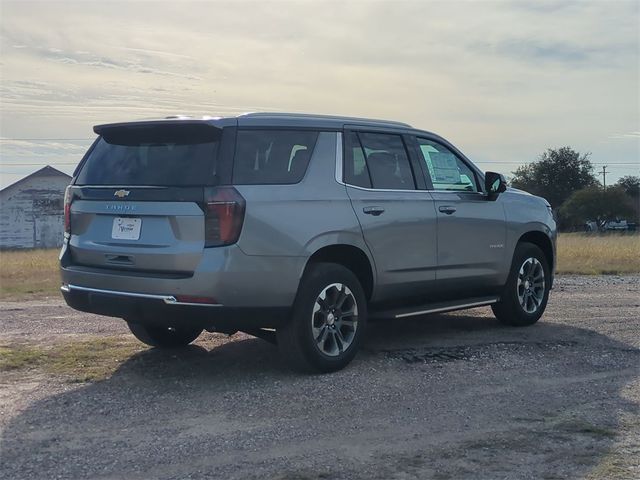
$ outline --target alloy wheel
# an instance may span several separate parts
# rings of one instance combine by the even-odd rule
[[[311,319],[313,336],[317,348],[325,355],[335,357],[345,352],[354,340],[358,324],[358,306],[354,295],[348,287],[341,283],[333,283],[322,290],[315,302]]]
[[[537,258],[529,257],[524,261],[519,270],[517,282],[517,293],[520,305],[526,313],[531,314],[535,313],[540,307],[543,301],[545,293],[545,276],[544,269],[541,263]]]

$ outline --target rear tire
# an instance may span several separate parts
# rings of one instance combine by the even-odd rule
[[[195,340],[201,333],[203,329],[191,327],[160,327],[148,326],[136,323],[127,322],[130,330],[137,339],[146,344],[153,347],[164,348],[173,348],[186,346]]]
[[[548,300],[551,281],[550,271],[548,262],[542,250],[534,244],[524,242],[518,244],[515,251],[510,273],[501,296],[500,302],[492,305],[493,313],[501,323],[513,326],[527,326],[536,323],[544,313]]]
[[[367,312],[366,297],[359,281],[353,272],[339,264],[327,263],[317,263],[308,267],[301,281],[289,321],[276,332],[278,346],[281,354],[287,363],[293,370],[311,373],[320,373],[336,371],[345,367],[355,356],[362,340],[366,328]]]

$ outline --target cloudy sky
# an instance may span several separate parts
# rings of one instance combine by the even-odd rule
[[[92,124],[172,114],[221,115],[252,111],[284,111],[330,113],[400,120],[447,137],[483,168],[509,173],[522,163],[532,161],[547,148],[569,145],[581,152],[591,152],[595,166],[609,165],[607,183],[625,174],[640,174],[640,1],[447,1],[360,1],[160,2],[41,2],[0,0],[0,181],[2,188],[47,163],[69,173],[93,139]]]

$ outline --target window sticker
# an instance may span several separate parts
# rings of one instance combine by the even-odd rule
[[[458,168],[455,156],[448,152],[430,152],[430,156],[432,163],[434,174],[434,183],[461,184],[461,177]]]

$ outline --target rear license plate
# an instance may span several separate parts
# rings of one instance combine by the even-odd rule
[[[117,217],[113,219],[112,236],[113,239],[138,240],[140,236],[141,226],[141,218],[133,218]]]

